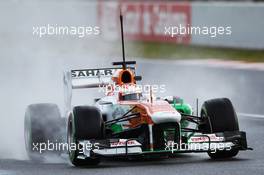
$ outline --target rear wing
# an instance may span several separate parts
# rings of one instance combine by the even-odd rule
[[[71,79],[72,87],[73,89],[86,88],[91,88],[98,87],[101,85],[109,84],[113,75],[119,68],[104,68],[100,69],[89,69],[75,70],[71,70]]]
[[[64,72],[63,82],[64,86],[64,97],[66,109],[67,111],[71,109],[72,91],[73,89],[92,88],[103,87],[101,86],[107,85],[112,83],[112,77],[118,69],[119,70],[123,68],[121,67],[113,67],[115,68],[110,68],[90,69],[79,69],[67,71]],[[131,66],[127,68],[129,69],[135,73],[135,67]]]

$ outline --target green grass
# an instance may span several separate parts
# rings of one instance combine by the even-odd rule
[[[249,50],[243,49],[221,48],[208,47],[198,46],[192,46],[178,45],[171,43],[165,43],[143,42],[126,42],[126,55],[129,57],[141,57],[155,59],[155,58],[178,59],[205,59],[214,58],[218,59],[237,60],[241,60],[251,62],[264,62],[264,50]]]

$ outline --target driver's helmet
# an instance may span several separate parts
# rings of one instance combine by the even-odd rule
[[[125,85],[120,88],[119,95],[119,100],[122,101],[136,100],[140,100],[140,99],[142,96],[142,92],[141,88],[140,88],[137,86],[133,84],[129,84],[131,85]]]

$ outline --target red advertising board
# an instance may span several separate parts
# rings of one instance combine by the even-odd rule
[[[117,37],[120,30],[119,27],[119,18],[120,8],[124,17],[124,30],[126,38],[131,40],[148,41],[171,42],[189,44],[191,38],[190,34],[180,34],[173,37],[165,32],[165,28],[168,28],[174,26],[187,26],[191,24],[191,7],[189,3],[184,3],[165,1],[160,2],[154,1],[145,2],[133,1],[104,2],[100,1],[98,8],[99,14],[98,16],[99,22],[101,28],[102,34],[108,38],[113,39]]]

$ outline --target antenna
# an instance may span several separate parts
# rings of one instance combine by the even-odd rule
[[[124,39],[123,26],[123,18],[122,13],[120,8],[120,17],[121,31],[122,46],[123,61],[122,66],[124,71],[126,68],[125,53],[124,43]]]
[[[135,65],[136,63],[136,61],[126,61],[125,58],[125,54],[124,39],[123,24],[123,16],[120,8],[120,17],[121,31],[122,47],[122,51],[123,59],[121,63],[121,61],[115,62],[113,62],[113,65],[122,65],[122,69],[125,70],[127,69],[127,64],[128,65]],[[136,76],[134,77],[136,81],[141,81],[142,79],[142,77],[140,76]],[[135,71],[135,67],[132,67],[128,66],[128,68],[131,68],[129,69],[133,68]]]

